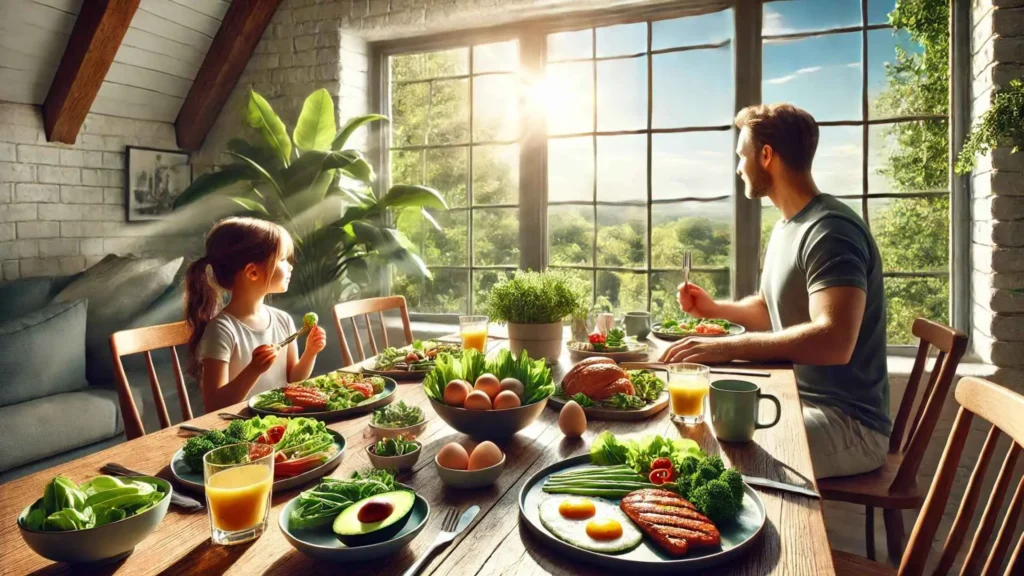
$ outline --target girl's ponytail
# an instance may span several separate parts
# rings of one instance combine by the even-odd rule
[[[207,274],[208,258],[204,256],[191,264],[187,271],[185,281],[185,319],[187,324],[191,329],[188,345],[190,353],[190,360],[188,368],[189,373],[198,379],[200,371],[200,365],[197,355],[197,348],[207,325],[217,312],[220,296],[219,290],[211,284]]]

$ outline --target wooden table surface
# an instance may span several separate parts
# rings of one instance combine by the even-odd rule
[[[426,527],[403,552],[391,558],[344,566],[345,574],[401,574],[430,545],[439,530],[445,507],[464,508],[476,503],[481,509],[473,524],[451,544],[437,553],[422,573],[442,576],[470,574],[600,574],[598,569],[564,560],[520,526],[517,497],[530,475],[559,460],[588,452],[589,441],[605,429],[617,434],[652,433],[693,438],[706,453],[720,453],[727,463],[744,473],[803,485],[813,474],[793,372],[791,367],[743,365],[743,369],[761,369],[771,372],[771,378],[749,378],[780,399],[784,408],[779,425],[756,433],[753,443],[719,445],[707,424],[689,429],[672,424],[666,410],[644,422],[590,421],[583,440],[567,440],[558,429],[556,412],[548,407],[534,423],[500,446],[507,455],[506,469],[493,487],[469,491],[448,489],[439,481],[433,460],[439,448],[451,441],[469,442],[469,438],[453,430],[435,415],[418,383],[400,383],[396,398],[423,408],[429,424],[422,437],[424,452],[413,470],[398,477],[430,502],[433,511]],[[206,511],[188,514],[172,506],[157,531],[144,540],[128,558],[98,572],[124,574],[309,574],[338,569],[305,556],[287,543],[278,526],[278,515],[285,504],[300,493],[301,489],[274,494],[267,530],[257,541],[228,548],[212,544]],[[102,464],[116,462],[138,471],[170,479],[169,460],[184,441],[175,426],[0,486],[0,574],[55,574],[70,571],[66,564],[55,564],[35,554],[22,541],[15,521],[21,510],[41,496],[45,484],[59,472],[79,483],[99,474]],[[758,489],[769,517],[759,541],[745,556],[721,568],[723,573],[747,575],[780,574],[825,575],[834,573],[820,502],[812,498]],[[364,449],[371,443],[366,415],[328,424],[346,437],[347,446],[341,465],[330,476],[344,477],[370,466]],[[191,422],[200,427],[225,427],[227,422],[210,413]],[[572,363],[565,356],[553,370],[557,382]],[[736,377],[711,375],[713,380]],[[241,403],[231,410],[237,412],[245,406]]]

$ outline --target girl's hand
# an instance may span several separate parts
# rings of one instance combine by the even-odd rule
[[[307,337],[304,354],[311,354],[315,355],[325,349],[326,345],[326,332],[321,326],[317,326],[311,329]]]
[[[277,359],[278,349],[272,345],[261,345],[254,350],[251,360],[247,368],[256,374],[260,375],[268,371]]]

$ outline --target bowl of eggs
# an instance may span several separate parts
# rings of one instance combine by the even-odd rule
[[[453,488],[466,489],[482,488],[494,484],[500,476],[505,466],[506,457],[494,443],[489,441],[483,441],[469,452],[461,445],[453,442],[446,445],[439,451],[435,458],[435,463],[438,474],[443,483]]]
[[[547,403],[546,397],[531,404],[523,405],[524,385],[520,380],[511,377],[500,379],[492,373],[483,373],[473,383],[460,379],[452,379],[443,388],[443,402],[430,398],[431,405],[437,414],[450,426],[460,432],[480,439],[502,439],[510,437],[530,424],[542,413]]]

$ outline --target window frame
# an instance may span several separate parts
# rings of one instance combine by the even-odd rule
[[[861,0],[861,25],[788,34],[762,35],[763,5],[776,0],[724,0],[704,2],[678,2],[641,8],[630,6],[527,19],[511,24],[369,43],[370,110],[386,115],[390,111],[389,56],[469,46],[471,64],[473,45],[518,40],[521,75],[542,75],[546,59],[546,36],[551,33],[641,22],[648,22],[648,101],[654,97],[651,91],[651,21],[699,15],[731,8],[733,12],[733,47],[735,110],[761,101],[763,43],[767,39],[793,39],[859,31],[861,38],[861,120],[821,121],[820,126],[857,126],[862,128],[862,189],[859,195],[839,195],[843,199],[860,199],[864,219],[868,220],[868,198],[920,198],[947,195],[950,199],[950,238],[948,279],[950,287],[949,317],[953,327],[965,332],[970,331],[970,179],[951,170],[970,125],[970,7],[965,0],[952,0],[952,16],[949,114],[869,119],[868,72],[868,32],[892,27],[888,24],[868,24],[867,0]],[[870,193],[868,189],[869,162],[868,135],[871,126],[913,121],[946,120],[950,133],[949,190],[900,193]],[[543,269],[547,267],[547,207],[547,136],[545,113],[519,106],[520,131],[519,196],[520,269]],[[744,198],[743,181],[737,175],[733,184],[732,258],[730,280],[733,299],[756,293],[760,274],[760,247],[761,203]],[[368,153],[379,161],[379,189],[390,187],[390,131],[385,123],[371,126]],[[651,135],[660,131],[652,128],[650,112],[647,129],[622,131],[648,135],[647,188],[647,305],[651,303],[650,273],[676,270],[653,268],[651,258],[651,206],[657,202],[651,200]],[[509,266],[473,266],[472,224],[469,228],[469,309],[473,307],[472,271]],[[411,313],[415,320],[452,323],[459,314]],[[390,292],[390,272],[380,271],[382,293]],[[891,344],[890,351],[909,355],[916,347]],[[922,276],[917,273],[887,272],[885,277]],[[585,269],[596,271],[603,268],[595,260]],[[942,276],[943,272],[928,272],[923,276]],[[587,135],[603,134],[596,126]],[[734,145],[739,130],[732,129]],[[472,221],[472,203],[466,208]],[[682,48],[691,50],[711,45]]]

